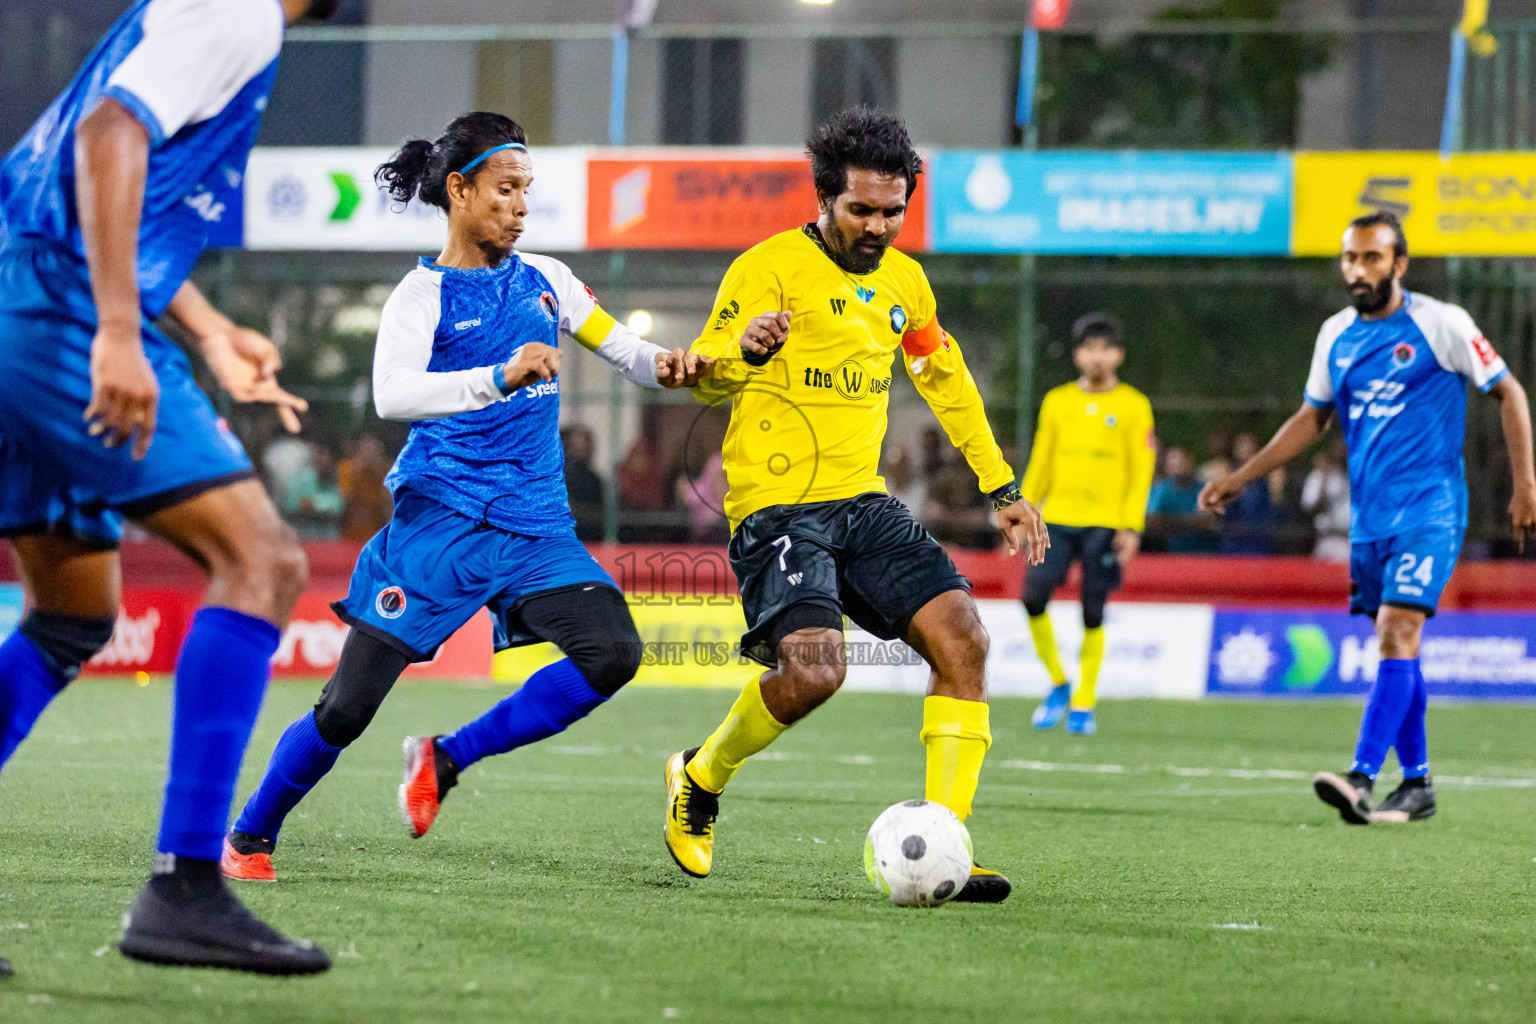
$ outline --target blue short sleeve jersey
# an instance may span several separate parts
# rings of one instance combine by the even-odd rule
[[[63,249],[75,257],[80,281],[85,281],[84,247],[76,208],[74,151],[77,126],[108,96],[121,103],[144,125],[151,142],[140,231],[138,277],[144,314],[152,319],[162,313],[207,244],[210,230],[236,211],[246,164],[275,75],[285,20],[279,0],[136,0],[93,50],[72,81],[0,165],[0,246],[31,243]]]
[[[1466,529],[1467,493],[1463,455],[1468,381],[1486,393],[1509,372],[1465,310],[1418,293],[1405,292],[1402,306],[1389,317],[1366,321],[1351,307],[1328,319],[1319,333],[1304,399],[1315,408],[1337,411],[1347,443],[1351,498],[1351,540],[1356,543],[1379,541],[1413,532]]]
[[[574,536],[574,522],[568,503],[559,428],[559,377],[505,393],[499,369],[529,342],[558,346],[563,336],[574,336],[598,308],[590,292],[557,259],[514,253],[496,267],[467,270],[443,267],[426,257],[398,286],[384,306],[374,367],[375,392],[381,416],[411,419],[409,437],[385,483],[394,494],[407,489],[431,498],[465,516],[509,532],[538,537]],[[434,419],[410,411],[413,406],[443,410]]]

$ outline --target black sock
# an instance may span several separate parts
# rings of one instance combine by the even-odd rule
[[[456,785],[459,769],[451,757],[443,748],[435,737],[433,741],[434,753],[434,767],[439,801]]]
[[[1424,788],[1428,786],[1428,775],[1411,778],[1404,778],[1402,785],[1405,788]]]
[[[191,903],[214,897],[226,891],[218,861],[179,857],[175,857],[167,870],[162,870],[162,864],[157,863],[156,871],[149,883],[158,895],[175,903]]]

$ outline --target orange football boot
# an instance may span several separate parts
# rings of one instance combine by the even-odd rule
[[[230,880],[276,882],[276,876],[271,854],[274,844],[267,840],[257,840],[253,843],[241,843],[253,849],[251,853],[241,853],[232,842],[231,837],[225,836],[220,863],[221,873]]]
[[[424,836],[433,824],[448,790],[456,784],[457,769],[445,755],[437,749],[434,736],[405,738],[403,752],[405,768],[404,780],[398,789],[398,806],[401,817],[415,839]]]

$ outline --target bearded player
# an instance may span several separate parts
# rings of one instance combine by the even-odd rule
[[[742,651],[768,669],[745,687],[725,721],[702,745],[674,755],[666,766],[669,806],[664,830],[667,849],[686,874],[709,875],[720,794],[741,764],[833,695],[844,679],[843,616],[882,639],[903,638],[932,668],[920,735],[927,751],[926,796],[965,818],[970,812],[984,754],[991,742],[984,675],[988,641],[965,580],[942,548],[886,489],[876,470],[884,434],[893,355],[900,350],[903,366],[987,491],[1011,553],[1023,546],[1036,563],[1049,543],[1039,513],[1024,500],[987,423],[980,395],[955,343],[939,325],[932,291],[918,263],[890,247],[900,229],[922,165],[901,123],[889,114],[856,107],[817,128],[808,144],[820,210],[819,220],[770,238],[736,260],[719,289],[715,318],[692,350],[717,362],[697,391],[706,400],[730,397],[732,413],[722,452],[729,486],[724,509],[733,531],[728,549],[748,620]],[[1011,885],[999,873],[975,868],[957,900],[994,903],[1007,897]]]
[[[1407,242],[1399,220],[1381,211],[1354,219],[1344,233],[1341,266],[1353,305],[1327,320],[1319,333],[1301,407],[1253,458],[1223,479],[1208,484],[1200,496],[1201,508],[1220,513],[1248,485],[1308,449],[1337,414],[1347,441],[1351,497],[1351,611],[1372,616],[1382,655],[1361,723],[1353,763],[1346,774],[1318,773],[1314,791],[1350,824],[1423,820],[1436,812],[1425,733],[1426,686],[1418,661],[1421,633],[1455,567],[1467,523],[1467,493],[1463,455],[1467,383],[1498,399],[1515,489],[1508,509],[1517,542],[1536,527],[1536,473],[1533,469],[1531,420],[1525,391],[1462,308],[1405,290],[1400,282],[1408,266]],[[1372,808],[1373,784],[1389,749],[1395,748],[1404,781],[1378,807]]]

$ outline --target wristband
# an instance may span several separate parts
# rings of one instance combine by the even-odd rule
[[[1009,506],[1022,500],[1022,493],[1018,483],[1010,483],[987,493],[991,503],[991,511],[998,512]]]
[[[745,362],[749,365],[755,367],[764,366],[783,346],[784,342],[781,342],[764,353],[759,354],[748,352],[744,347],[741,351]]]
[[[510,396],[517,389],[510,386],[506,378],[506,371],[507,363],[503,363],[496,367],[495,374],[495,382],[502,397]]]

